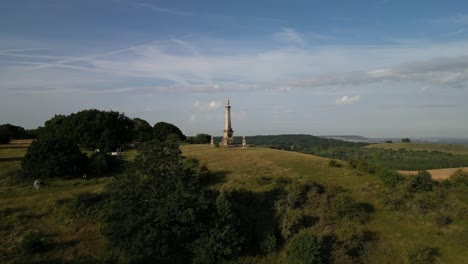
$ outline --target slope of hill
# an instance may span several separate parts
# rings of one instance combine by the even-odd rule
[[[213,148],[209,146],[189,145],[181,147],[185,156],[197,158],[220,176],[216,187],[222,190],[246,190],[254,192],[264,192],[274,188],[275,182],[284,178],[290,178],[305,182],[312,181],[328,185],[337,185],[349,190],[351,194],[358,202],[367,204],[372,212],[371,221],[368,225],[369,229],[378,236],[378,241],[373,245],[372,254],[366,256],[367,263],[407,263],[405,257],[411,248],[424,246],[439,249],[439,263],[468,263],[468,253],[466,246],[457,242],[456,234],[462,230],[466,230],[468,223],[464,222],[451,226],[441,232],[433,227],[428,216],[416,216],[384,209],[379,201],[385,189],[376,176],[359,173],[346,167],[338,168],[328,167],[328,159],[305,154],[262,148]]]
[[[396,150],[403,149],[419,151],[436,151],[454,154],[461,155],[468,155],[468,146],[451,144],[445,144],[423,143],[383,143],[379,144],[373,144],[365,147],[372,148],[380,148]]]
[[[329,167],[329,159],[299,153],[263,148],[216,148],[206,145],[186,145],[181,147],[184,157],[199,159],[201,164],[206,164],[214,174],[213,187],[228,192],[243,192],[259,194],[267,194],[279,186],[289,181],[316,182],[325,186],[338,186],[346,189],[355,200],[367,209],[371,217],[366,226],[375,237],[375,241],[369,244],[364,257],[365,263],[407,263],[407,256],[412,249],[423,247],[438,249],[437,261],[441,263],[468,263],[468,252],[464,234],[468,227],[466,220],[456,221],[440,230],[433,227],[431,215],[408,214],[403,211],[390,211],[381,204],[381,196],[388,191],[376,176],[359,172],[344,165],[340,167]],[[19,167],[21,159],[25,152],[27,144],[0,145],[0,234],[0,263],[67,263],[100,259],[107,249],[108,243],[101,233],[103,225],[95,219],[75,216],[60,202],[85,193],[100,193],[110,180],[109,178],[92,179],[85,182],[78,180],[49,180],[47,188],[34,191],[31,184],[23,184],[13,183],[8,180]],[[24,254],[18,245],[27,230],[37,230],[46,235],[48,242],[46,251],[39,254]],[[246,257],[245,263],[284,263],[284,250],[279,249],[279,253],[274,253],[253,257]],[[126,153],[131,160],[135,152]]]

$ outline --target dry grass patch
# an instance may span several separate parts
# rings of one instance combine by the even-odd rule
[[[464,171],[468,172],[468,167],[464,167],[462,168],[454,168],[438,169],[428,170],[428,171],[431,175],[433,179],[438,180],[442,180],[450,178],[450,176],[454,174],[457,170],[461,169]],[[405,175],[415,175],[420,171],[402,171],[404,170],[400,171],[399,172]]]

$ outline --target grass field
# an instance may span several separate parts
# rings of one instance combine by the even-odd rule
[[[435,247],[440,249],[439,263],[468,263],[468,248],[459,245],[452,237],[463,228],[467,228],[467,223],[461,223],[453,225],[442,232],[436,230],[431,224],[429,219],[422,219],[414,216],[384,210],[378,202],[380,194],[384,188],[374,175],[360,175],[344,166],[343,168],[333,168],[328,166],[328,159],[313,156],[299,153],[262,148],[214,148],[209,146],[193,145],[182,146],[184,156],[196,158],[207,165],[209,169],[219,173],[221,178],[216,186],[221,190],[235,190],[240,189],[261,192],[274,188],[275,180],[282,177],[297,179],[301,181],[313,181],[327,185],[338,185],[350,190],[353,197],[359,202],[368,204],[374,210],[368,228],[379,236],[379,240],[373,247],[372,253],[367,258],[367,263],[407,263],[405,250],[410,250],[416,247]]]
[[[365,147],[370,148],[380,148],[396,150],[403,149],[418,151],[436,151],[454,154],[461,155],[468,155],[468,146],[460,145],[449,144],[417,143],[384,143],[380,144],[373,144]]]
[[[431,175],[433,179],[440,180],[451,178],[449,177],[454,174],[457,170],[461,169],[468,172],[468,167],[464,167],[462,168],[454,168],[440,169],[428,170],[428,171]],[[405,175],[415,175],[420,171],[408,171],[400,170],[399,172]]]
[[[406,251],[416,247],[435,247],[439,249],[438,263],[468,263],[468,247],[459,244],[454,238],[459,231],[467,229],[468,223],[457,222],[442,230],[435,230],[429,219],[384,210],[378,201],[384,188],[374,175],[361,174],[343,164],[342,168],[328,167],[328,159],[298,153],[262,148],[216,148],[205,145],[185,145],[181,147],[184,156],[197,158],[217,176],[214,187],[226,191],[241,190],[262,193],[273,189],[284,180],[293,179],[303,182],[313,181],[326,185],[337,185],[349,190],[351,194],[358,202],[367,204],[371,210],[371,220],[367,225],[370,231],[374,232],[379,238],[366,258],[366,263],[407,263]],[[11,176],[20,166],[21,158],[25,153],[28,142],[14,142],[8,145],[0,145],[0,223],[0,263],[57,263],[94,262],[107,250],[107,241],[101,234],[102,224],[91,219],[74,217],[58,201],[73,197],[77,194],[87,192],[101,192],[110,179],[106,178],[89,179],[86,183],[79,180],[50,180],[46,188],[34,190],[31,183],[15,183],[10,180]],[[47,235],[49,246],[45,253],[37,254],[24,254],[18,247],[18,243],[27,230],[38,230]],[[256,257],[255,262],[271,263],[276,261],[276,256]],[[126,159],[131,160],[136,155],[135,151],[123,153]]]
[[[14,141],[10,144],[0,146],[0,263],[59,263],[76,262],[80,259],[84,261],[93,259],[102,254],[107,245],[101,234],[101,224],[97,222],[73,217],[57,201],[72,198],[77,194],[87,192],[101,192],[110,179],[106,178],[92,179],[86,182],[82,182],[78,179],[74,180],[48,180],[46,188],[37,190],[33,189],[33,182],[23,183],[13,183],[10,175],[20,168],[21,159],[25,153],[30,141]],[[47,251],[40,254],[26,254],[18,248],[19,241],[28,230],[36,230],[46,235],[47,241]]]

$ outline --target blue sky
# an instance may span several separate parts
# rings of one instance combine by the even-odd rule
[[[161,120],[178,125],[187,136],[199,133],[222,134],[225,98],[231,97],[234,136],[263,134],[304,133],[316,135],[333,134],[358,134],[371,137],[468,137],[468,124],[466,120],[468,92],[468,3],[464,1],[398,1],[386,0],[364,1],[155,1],[148,0],[40,1],[4,0],[0,4],[0,123],[11,123],[30,128],[38,127],[56,114],[67,114],[90,108],[125,112],[128,116],[145,118],[151,125]]]

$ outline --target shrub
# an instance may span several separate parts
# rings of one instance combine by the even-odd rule
[[[340,165],[336,160],[330,160],[328,164],[329,167],[342,167],[341,163]]]
[[[113,156],[103,153],[97,152],[99,153],[93,153],[89,160],[88,167],[90,173],[95,176],[102,176],[104,175],[113,173],[118,172],[121,170],[123,161],[117,157]]]
[[[459,169],[453,173],[450,177],[450,180],[456,184],[459,184],[468,186],[468,172],[461,170],[463,169]]]
[[[275,235],[273,234],[275,233],[266,233],[260,243],[260,247],[263,253],[267,254],[275,251],[277,247],[277,240]]]
[[[408,191],[413,192],[419,192],[432,191],[434,185],[435,185],[430,173],[426,171],[421,171],[416,175],[414,176],[409,179]]]
[[[425,247],[421,247],[423,248],[417,248],[411,251],[408,255],[408,259],[410,264],[429,264],[434,263],[435,259],[435,257],[438,253],[437,249]]]
[[[295,234],[302,228],[304,227],[305,220],[304,216],[300,210],[288,209],[284,212],[284,213],[281,218],[281,233],[284,238],[287,239],[291,237]]]
[[[287,254],[290,264],[320,264],[325,263],[324,244],[322,239],[308,233],[302,233],[293,237],[287,247]]]
[[[84,217],[91,217],[98,218],[105,214],[105,208],[104,204],[106,200],[105,199],[105,195],[93,193],[85,192],[86,193],[81,193],[77,195],[72,199],[60,200],[57,201],[58,204],[64,204],[67,209],[73,214],[77,216]]]
[[[385,170],[387,169],[380,171],[378,174],[379,177],[384,184],[385,185],[393,188],[395,187],[404,181],[404,177],[399,173],[395,171],[391,170]]]
[[[45,240],[44,235],[39,231],[35,230],[31,230],[26,232],[26,233],[22,238],[19,243],[20,248],[27,253],[34,253],[43,252],[46,248]]]
[[[439,228],[445,227],[446,226],[450,224],[451,224],[452,220],[451,217],[441,212],[437,212],[434,218],[435,225]]]
[[[69,139],[61,137],[53,137],[52,136],[38,139],[31,144],[21,164],[25,178],[47,178],[52,177],[79,176],[85,171],[87,159],[86,155],[82,153],[77,145]]]

